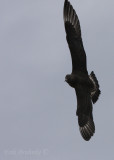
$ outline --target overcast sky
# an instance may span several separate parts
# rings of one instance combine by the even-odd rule
[[[114,0],[70,0],[80,19],[84,47],[87,55],[87,61],[89,74],[93,69],[98,79],[102,93],[98,102],[93,106],[94,114],[93,112],[96,128],[96,133],[89,142],[84,141],[80,134],[76,114],[76,108],[77,104],[75,91],[64,82],[65,76],[66,74],[71,73],[71,59],[65,36],[63,20],[63,8],[64,0],[0,0],[0,160],[91,160],[113,160],[114,158],[114,76]]]

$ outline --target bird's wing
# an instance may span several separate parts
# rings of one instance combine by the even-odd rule
[[[86,62],[86,55],[84,49],[82,40],[81,35],[80,23],[77,15],[75,11],[72,6],[68,0],[65,0],[64,7],[64,21],[66,34],[66,38],[68,43],[71,54],[72,62],[72,72],[79,71],[81,71],[87,73]]]
[[[93,119],[92,110],[92,106],[91,97],[89,89],[85,86],[79,86],[75,88],[76,93],[77,97],[77,111],[78,121],[80,132],[82,136],[86,141],[90,140],[91,136],[93,136],[93,135],[95,131],[95,127]]]

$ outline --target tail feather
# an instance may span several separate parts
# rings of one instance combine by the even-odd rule
[[[90,77],[90,78],[94,85],[94,87],[91,91],[92,102],[95,103],[97,102],[95,101],[97,101],[99,97],[101,92],[99,88],[99,84],[97,79],[93,71],[92,71],[89,77]]]
[[[84,139],[84,140],[89,141],[91,137],[92,137],[95,132],[95,126],[93,120],[93,118],[91,118],[83,114],[82,114],[78,116],[79,129],[81,134]]]

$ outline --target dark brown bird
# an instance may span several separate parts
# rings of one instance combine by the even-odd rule
[[[66,34],[66,37],[70,51],[71,55],[72,63],[72,73],[67,75],[66,74],[65,80],[70,86],[74,88],[76,93],[77,99],[77,109],[76,114],[78,117],[78,119],[79,129],[82,136],[86,141],[90,140],[91,136],[95,133],[95,126],[94,124],[92,110],[93,112],[92,103],[94,103],[98,100],[100,93],[98,81],[93,71],[92,71],[90,75],[88,75],[86,60],[86,56],[82,41],[81,34],[80,23],[77,15],[75,11],[72,6],[68,0],[65,0],[64,7],[64,22]]]

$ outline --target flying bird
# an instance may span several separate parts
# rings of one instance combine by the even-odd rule
[[[63,13],[64,17],[64,23],[66,34],[66,40],[67,40],[71,55],[72,63],[72,73],[67,75],[66,74],[65,80],[70,86],[74,88],[76,93],[77,99],[77,108],[76,115],[78,116],[78,120],[79,128],[81,134],[84,139],[84,140],[89,141],[95,132],[95,126],[93,118],[93,113],[92,115],[93,109],[92,104],[96,103],[96,102],[98,99],[101,92],[99,88],[99,84],[97,79],[93,71],[92,71],[90,75],[88,73],[87,69],[86,54],[83,45],[81,33],[80,24],[78,17],[75,11],[72,6],[68,0],[65,0],[64,5],[64,9]]]

